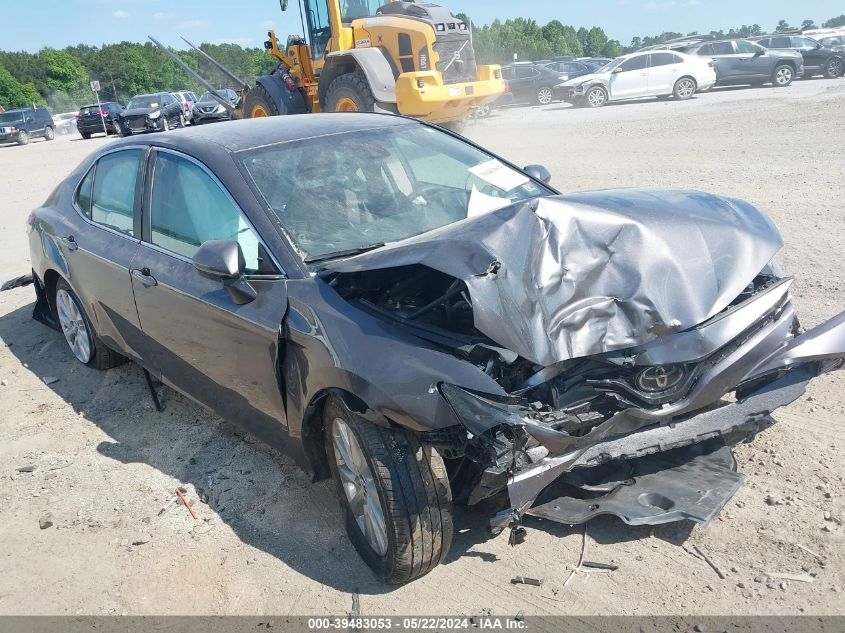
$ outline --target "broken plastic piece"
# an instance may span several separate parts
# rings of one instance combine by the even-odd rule
[[[521,576],[517,576],[511,580],[511,584],[522,584],[536,586],[542,586],[545,580]]]

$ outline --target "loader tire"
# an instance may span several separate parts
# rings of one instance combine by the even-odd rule
[[[249,119],[256,118],[261,118],[273,116],[278,116],[282,114],[277,104],[266,89],[259,84],[256,85],[247,92],[244,108],[244,116]]]
[[[390,584],[403,584],[424,576],[442,562],[449,550],[453,534],[451,510],[452,500],[448,477],[441,457],[433,447],[422,445],[415,434],[404,429],[379,427],[348,408],[341,398],[331,395],[324,406],[324,423],[327,454],[341,504],[345,507],[347,530],[353,545],[367,564],[380,579]]]
[[[326,93],[324,112],[374,112],[376,101],[368,82],[363,74],[358,72],[353,72],[342,75],[333,80]]]

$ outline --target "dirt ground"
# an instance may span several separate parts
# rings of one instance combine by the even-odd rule
[[[584,530],[528,519],[528,541],[516,548],[486,534],[484,517],[458,510],[456,539],[446,563],[418,582],[394,589],[377,582],[350,546],[330,484],[313,485],[292,463],[238,434],[211,414],[169,390],[164,413],[155,413],[140,369],[131,365],[103,373],[81,367],[66,349],[62,336],[31,320],[32,288],[0,293],[0,614],[347,614],[357,592],[362,615],[476,614],[487,608],[498,614],[845,614],[845,455],[845,371],[816,380],[805,398],[778,413],[779,424],[736,452],[747,483],[708,529],[682,524],[635,529],[614,518],[602,517],[587,524],[586,558],[619,565],[618,571],[579,573],[563,587],[581,551]],[[467,128],[470,137],[521,164],[546,163],[562,191],[635,186],[690,188],[746,198],[772,216],[788,243],[779,260],[796,278],[796,303],[804,325],[813,325],[845,309],[842,255],[845,242],[844,80],[811,80],[783,89],[721,90],[685,103],[657,102],[615,105],[591,112],[562,105],[504,110]],[[86,154],[110,140],[61,140],[0,148],[0,281],[29,271],[25,217]],[[183,505],[171,503],[177,486],[184,486],[200,517],[195,522]],[[511,585],[516,574],[546,579],[542,587]],[[697,545],[724,574],[723,580],[695,551]],[[805,583],[766,575],[797,574]]]

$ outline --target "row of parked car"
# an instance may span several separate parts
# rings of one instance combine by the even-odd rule
[[[199,98],[192,91],[180,91],[172,93],[164,92],[134,96],[125,108],[118,102],[106,102],[82,106],[78,112],[63,113],[51,115],[45,107],[22,108],[0,113],[0,143],[11,142],[26,146],[32,138],[43,138],[50,141],[58,134],[62,135],[77,132],[86,140],[96,133],[114,134],[124,136],[145,132],[162,131],[175,127],[227,120],[231,117],[229,113],[208,91]],[[239,98],[238,92],[230,89],[217,90],[217,95],[235,105]]]
[[[504,67],[503,74],[508,84],[506,92],[492,107],[518,103],[549,104],[556,100],[589,107],[600,107],[611,101],[649,97],[687,99],[716,85],[759,85],[770,84],[776,87],[787,87],[795,78],[820,76],[831,78],[841,77],[845,71],[845,30],[822,33],[818,39],[794,32],[740,39],[715,39],[705,36],[679,38],[615,59],[581,59],[567,58],[519,63]],[[477,113],[482,116],[489,114],[490,106]]]

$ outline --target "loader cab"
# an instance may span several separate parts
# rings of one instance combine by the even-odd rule
[[[336,0],[303,0],[304,15],[307,25],[312,60],[317,60],[322,58],[327,51],[332,37],[332,27],[330,9],[330,4],[338,5]]]

